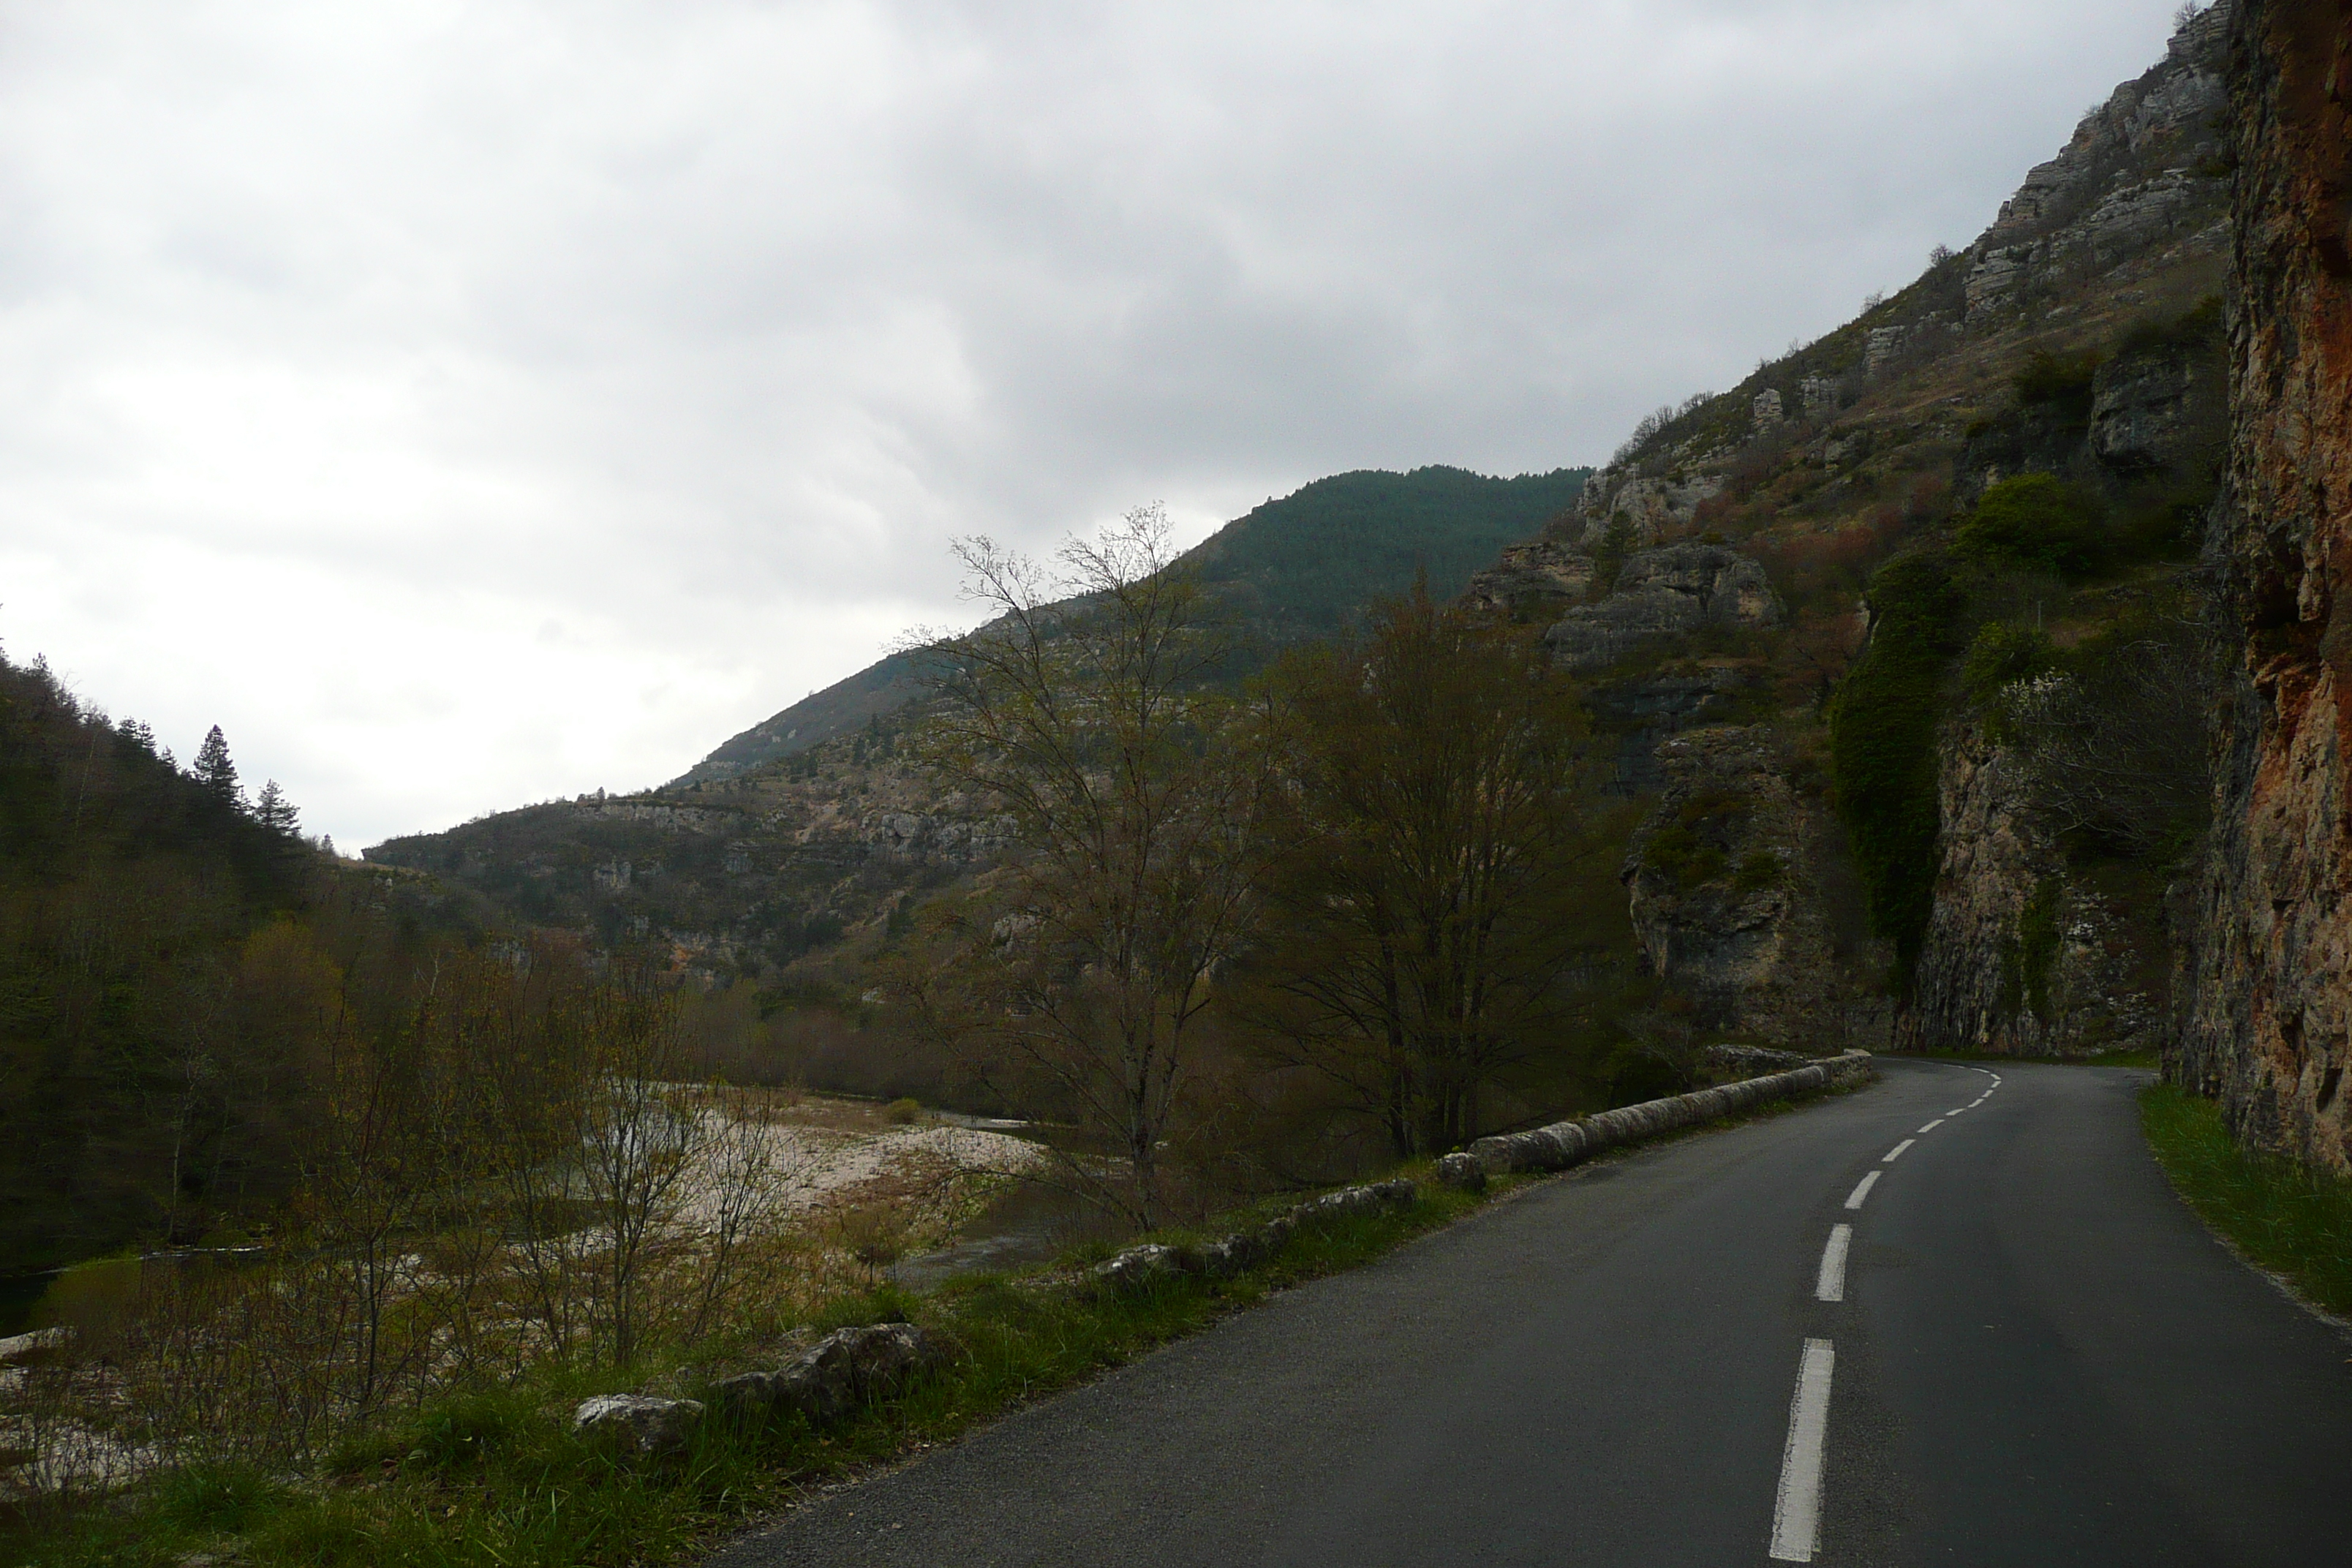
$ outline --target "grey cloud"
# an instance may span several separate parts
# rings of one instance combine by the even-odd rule
[[[1598,459],[1647,406],[1716,384],[1914,274],[1931,243],[1966,241],[2088,104],[2157,57],[2170,0],[1958,7],[1916,0],[1445,5],[685,4],[195,6],[0,9],[0,564],[11,653],[46,649],[102,700],[192,742],[212,721],[347,843],[571,789],[667,777],[733,730],[866,661],[898,626],[957,613],[942,540],[978,528],[1035,545],[1157,496],[1198,526],[1330,470],[1446,461],[1507,472]],[[301,646],[299,677],[256,679],[268,649]]]

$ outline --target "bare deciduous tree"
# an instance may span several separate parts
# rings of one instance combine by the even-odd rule
[[[1276,1059],[1321,1074],[1357,1109],[1381,1121],[1399,1155],[1457,1144],[1475,1135],[1480,1089],[1557,1034],[1567,1020],[1570,973],[1588,933],[1566,905],[1571,867],[1601,847],[1577,801],[1579,722],[1540,648],[1520,634],[1434,605],[1423,589],[1380,612],[1363,646],[1314,650],[1285,668],[1286,789],[1272,797],[1264,829],[1276,856],[1266,939],[1253,954],[1244,1007],[1264,1028]]]
[[[2201,829],[2210,801],[2209,713],[2210,668],[2204,641],[2195,622],[2178,616],[2152,617],[2073,671],[2049,673],[2012,683],[1999,693],[1999,720],[2028,761],[2033,807],[2052,831],[2061,836],[2083,834],[2141,853],[2179,849]]]
[[[1253,916],[1255,866],[1251,822],[1269,778],[1263,756],[1240,742],[1238,706],[1205,680],[1223,652],[1200,582],[1176,561],[1164,513],[1155,507],[1138,510],[1096,540],[1066,542],[1054,572],[982,538],[960,543],[968,595],[994,614],[980,631],[931,645],[929,666],[938,700],[923,742],[928,762],[942,777],[999,801],[1019,821],[1021,847],[998,885],[985,930],[975,931],[950,976],[966,1005],[955,1032],[967,1048],[1010,1053],[1053,1081],[1089,1128],[1108,1141],[1125,1172],[1105,1192],[1139,1225],[1157,1223],[1163,1208],[1162,1149],[1213,973],[1236,948]]]

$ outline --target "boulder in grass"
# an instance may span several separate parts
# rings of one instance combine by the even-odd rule
[[[722,1417],[763,1422],[775,1413],[781,1398],[781,1373],[775,1371],[753,1371],[717,1381],[707,1391],[710,1405]]]
[[[1199,1249],[1199,1261],[1202,1271],[1215,1279],[1232,1279],[1269,1259],[1289,1234],[1286,1228],[1276,1232],[1271,1226],[1236,1233]]]
[[[1417,1188],[1410,1179],[1400,1179],[1369,1185],[1345,1188],[1306,1202],[1293,1211],[1298,1221],[1310,1221],[1375,1215],[1388,1210],[1410,1207],[1417,1197]]]
[[[899,1392],[912,1377],[940,1363],[946,1356],[936,1342],[917,1325],[898,1321],[838,1330],[779,1370],[744,1373],[713,1384],[712,1402],[729,1415],[760,1418],[798,1413],[814,1425],[827,1423]]]
[[[687,1447],[706,1410],[702,1402],[624,1394],[594,1396],[580,1405],[574,1412],[574,1429],[583,1434],[611,1434],[629,1451],[652,1455],[674,1454]]]

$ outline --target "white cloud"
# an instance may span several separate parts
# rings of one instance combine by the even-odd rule
[[[251,776],[270,775],[347,845],[547,795],[666,778],[744,724],[866,662],[899,626],[956,614],[943,539],[976,528],[1035,544],[1156,497],[1196,530],[1325,472],[1444,460],[1506,473],[1598,458],[1647,406],[1740,376],[1759,356],[1837,324],[1868,290],[1906,281],[1935,241],[1965,242],[2090,102],[2158,58],[2169,3],[1952,5],[1912,0],[1570,4],[156,4],[0,7],[0,634],[14,658],[45,650],[96,701],[147,720],[184,753],[218,721]]]

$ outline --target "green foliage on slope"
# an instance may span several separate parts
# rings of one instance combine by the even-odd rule
[[[2141,1094],[2142,1128],[2168,1180],[2200,1217],[2253,1265],[2286,1280],[2307,1300],[2336,1314],[2352,1314],[2352,1181],[2279,1157],[2248,1152],[2234,1142],[2218,1105],[2168,1084],[2154,1084]]]
[[[1961,607],[1961,595],[1941,554],[1916,551],[1893,559],[1873,577],[1868,598],[1873,616],[1870,646],[1839,688],[1830,716],[1832,763],[1840,811],[1853,836],[1854,853],[1867,891],[1871,926],[1895,947],[1898,969],[1906,975],[1916,958],[1932,907],[1938,822],[1936,741],[1946,666],[1952,656],[1954,622]]]
[[[1324,637],[1348,629],[1372,600],[1403,595],[1424,572],[1430,595],[1442,602],[1460,594],[1474,573],[1492,563],[1503,547],[1529,538],[1576,500],[1590,469],[1573,468],[1505,479],[1435,465],[1401,473],[1364,470],[1326,478],[1255,509],[1191,552],[1206,583],[1234,591],[1233,609],[1260,636],[1277,644]]]
[[[250,1173],[215,1135],[221,1109],[207,1076],[221,1029],[226,977],[247,934],[292,900],[305,851],[290,835],[259,824],[232,794],[177,771],[142,727],[84,710],[44,668],[0,661],[0,1270],[82,1255],[160,1226],[209,1184],[243,1183]]]
[[[1440,465],[1402,472],[1363,470],[1326,478],[1254,509],[1187,554],[1206,583],[1226,594],[1244,650],[1230,673],[1247,674],[1280,647],[1344,632],[1372,599],[1404,595],[1423,572],[1433,596],[1451,599],[1507,545],[1528,539],[1575,501],[1591,469],[1574,468],[1502,479]],[[922,689],[908,657],[895,654],[731,737],[677,782],[727,778],[852,731],[916,699]]]
[[[2045,473],[2032,473],[2005,479],[1988,488],[1969,517],[1956,530],[1953,556],[1985,568],[2039,571],[2074,582],[2088,576],[2106,564],[2115,549],[2106,535],[2105,509],[2089,491]]]

